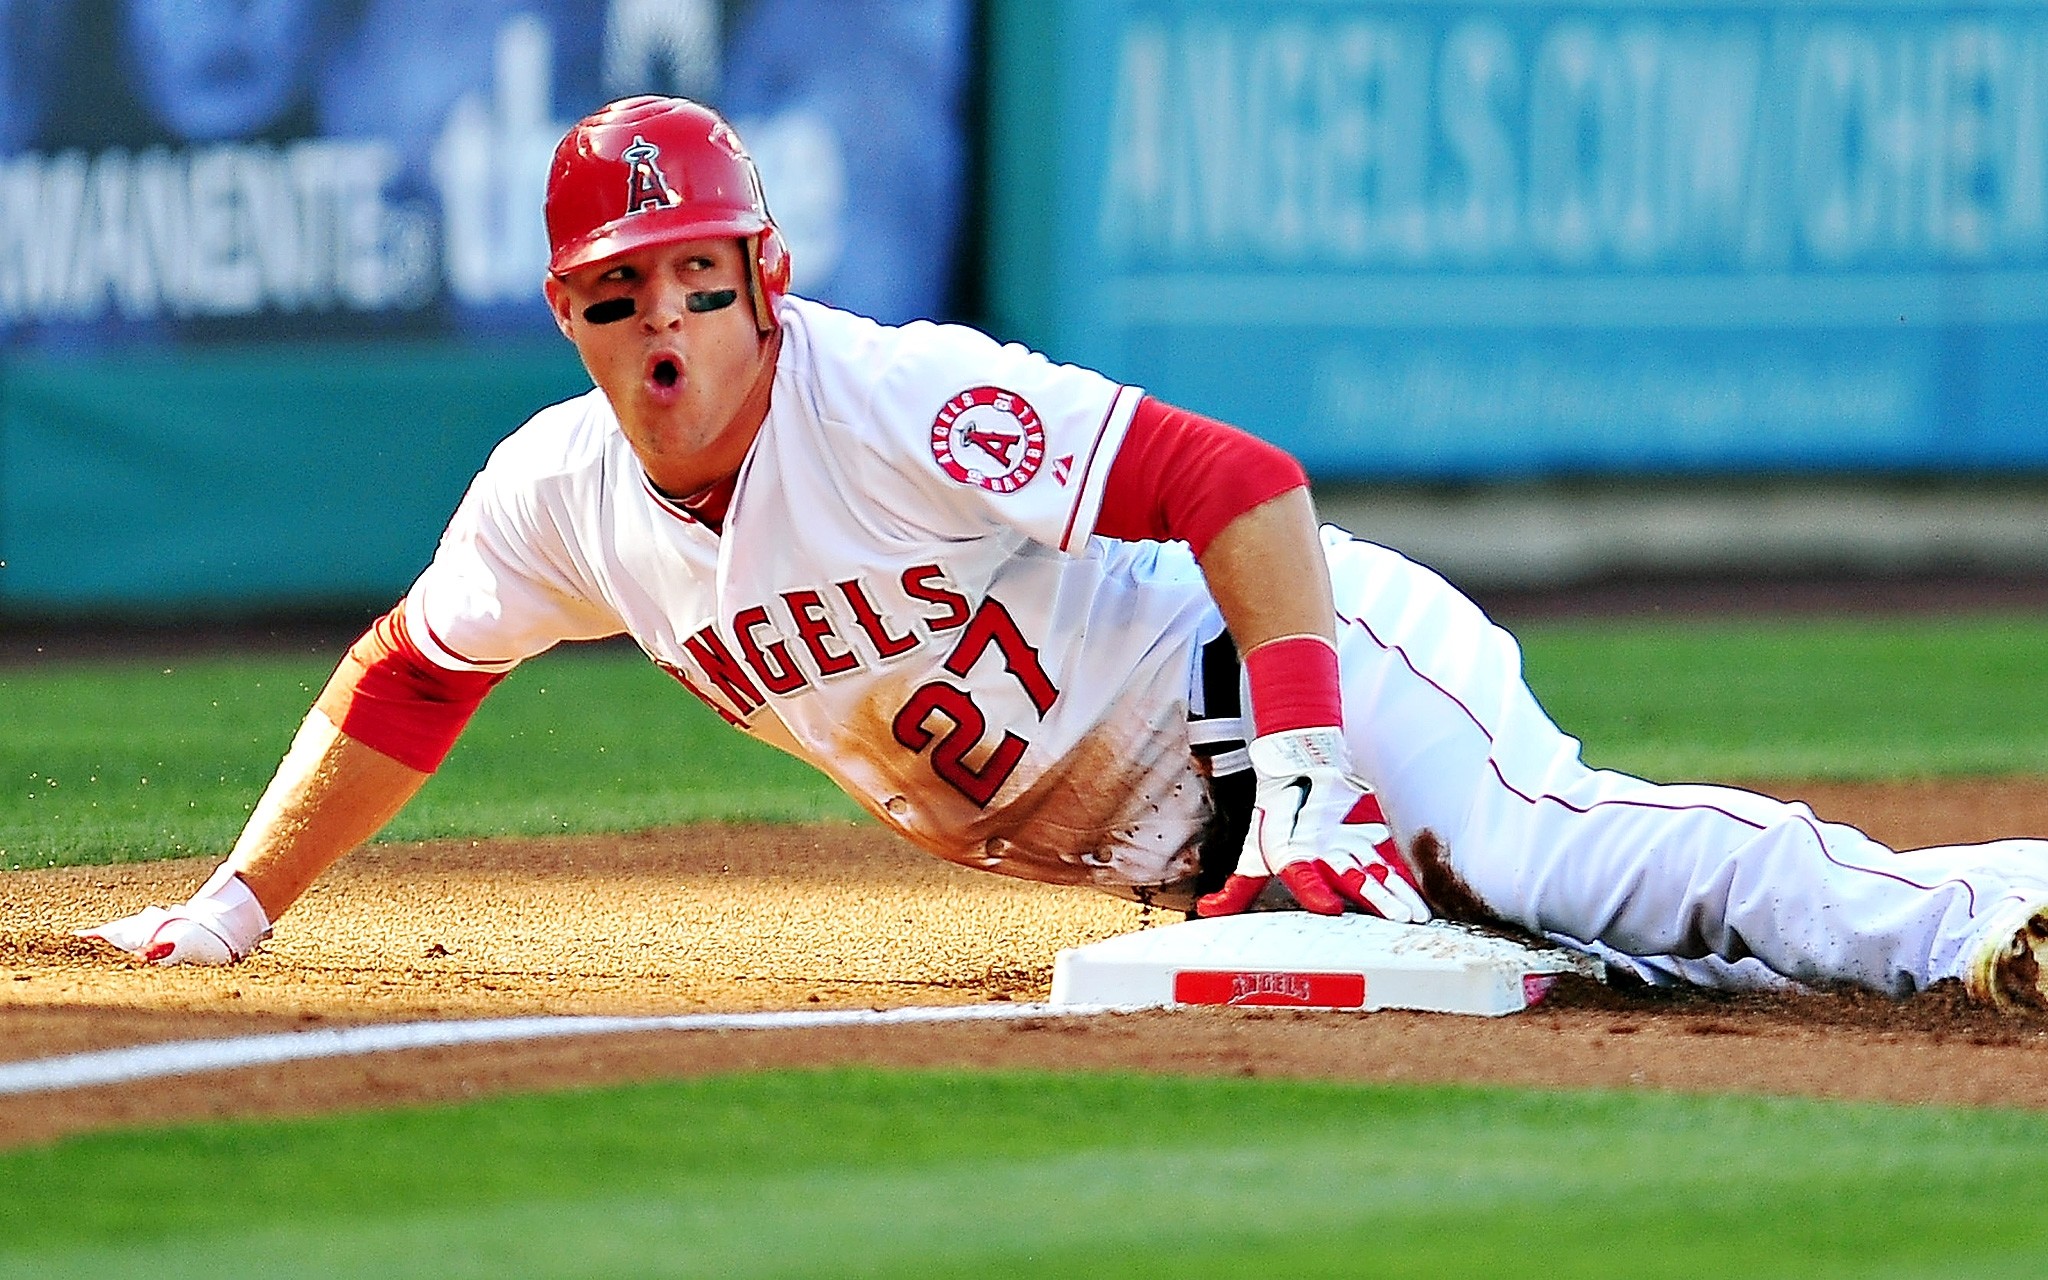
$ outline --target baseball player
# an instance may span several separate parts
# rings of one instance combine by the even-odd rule
[[[1492,919],[1587,950],[1653,978],[1722,986],[1847,983],[1903,996],[1950,977],[1997,1004],[2048,1005],[2048,844],[2028,840],[1898,852],[1796,805],[1724,787],[1659,785],[1587,766],[1524,685],[1516,642],[1444,581],[1396,553],[1316,523],[1300,466],[1280,449],[1108,378],[953,325],[886,326],[789,294],[789,260],[742,142],[718,114],[687,100],[643,96],[613,103],[575,125],[555,153],[545,200],[551,255],[544,294],[596,387],[541,411],[494,450],[406,598],[355,643],[320,696],[227,860],[191,899],[87,931],[154,964],[226,963],[245,957],[322,871],[385,824],[435,769],[486,692],[519,662],[562,641],[629,634],[652,661],[736,728],[812,762],[894,831],[951,862],[1223,916],[1281,896],[1312,912]]]

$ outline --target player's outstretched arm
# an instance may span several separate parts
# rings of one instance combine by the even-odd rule
[[[224,864],[248,886],[273,923],[335,862],[379,832],[417,792],[431,774],[406,765],[342,732],[317,708],[310,713]]]
[[[102,940],[142,960],[160,965],[233,963],[242,959],[268,935],[273,924],[329,866],[379,831],[418,790],[427,776],[345,735],[317,708],[309,714],[227,859],[192,898],[171,908],[156,907],[82,931],[80,936]]]
[[[84,931],[81,936],[103,940],[148,962],[222,964],[240,960],[268,935],[272,925],[328,867],[379,831],[423,785],[502,672],[457,672],[433,665],[408,638],[402,605],[375,624],[349,651],[310,712],[229,856],[193,897],[170,909],[155,907]]]

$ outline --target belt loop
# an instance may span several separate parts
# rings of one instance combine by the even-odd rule
[[[1228,718],[1241,719],[1240,676],[1241,667],[1234,641],[1227,629],[1203,646],[1202,659],[1205,702],[1204,719]]]
[[[1203,706],[1200,715],[1191,715],[1189,745],[1205,773],[1214,778],[1241,772],[1250,768],[1241,694],[1241,669],[1234,642],[1226,629],[1201,647],[1200,660],[1200,685]]]
[[[1199,718],[1190,717],[1190,749],[1204,777],[1211,804],[1211,816],[1200,845],[1196,892],[1198,896],[1219,890],[1235,867],[1248,832],[1255,799],[1255,782],[1246,745],[1247,732],[1241,694],[1241,668],[1233,639],[1226,629],[1201,647],[1200,683],[1203,705]]]

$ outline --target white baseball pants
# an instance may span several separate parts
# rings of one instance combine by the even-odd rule
[[[1396,553],[1326,526],[1324,538],[1337,605],[1346,730],[1356,767],[1377,789],[1404,850],[1425,830],[1441,841],[1447,863],[1494,913],[1515,924],[1633,965],[1643,977],[1727,988],[1846,983],[1903,996],[1960,973],[1982,939],[1988,915],[2016,901],[2048,901],[2048,842],[2027,839],[1896,852],[1848,826],[1819,821],[1808,807],[1718,785],[1661,785],[1583,764],[1579,742],[1554,726],[1524,682],[1518,643],[1438,575]]]

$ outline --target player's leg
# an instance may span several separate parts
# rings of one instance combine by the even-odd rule
[[[1583,765],[1577,741],[1556,729],[1524,684],[1515,640],[1435,574],[1383,549],[1333,536],[1328,548],[1339,605],[1347,732],[1357,767],[1380,791],[1391,823],[1406,849],[1427,831],[1484,907],[1524,927],[1641,956],[1683,958],[1670,966],[1692,981],[1756,986],[1754,957],[1776,973],[1808,983],[1847,982],[1900,993],[1961,972],[1993,918],[2019,901],[2048,899],[2048,846],[2026,841],[1898,853],[1845,826],[1818,822],[1806,807],[1722,786],[1662,786]]]
[[[1603,943],[1629,955],[1736,961],[1752,956],[1783,976],[1808,984],[1846,983],[1906,995],[1945,977],[1961,977],[1993,919],[2016,902],[2048,900],[2048,844],[2010,840],[1979,846],[1894,851],[1848,826],[1818,821],[1805,807],[1721,786],[1657,786],[1624,775],[1588,770],[1577,779],[1553,773],[1545,789],[1503,786],[1488,793],[1461,833],[1452,861],[1487,902],[1506,916],[1548,933]]]

